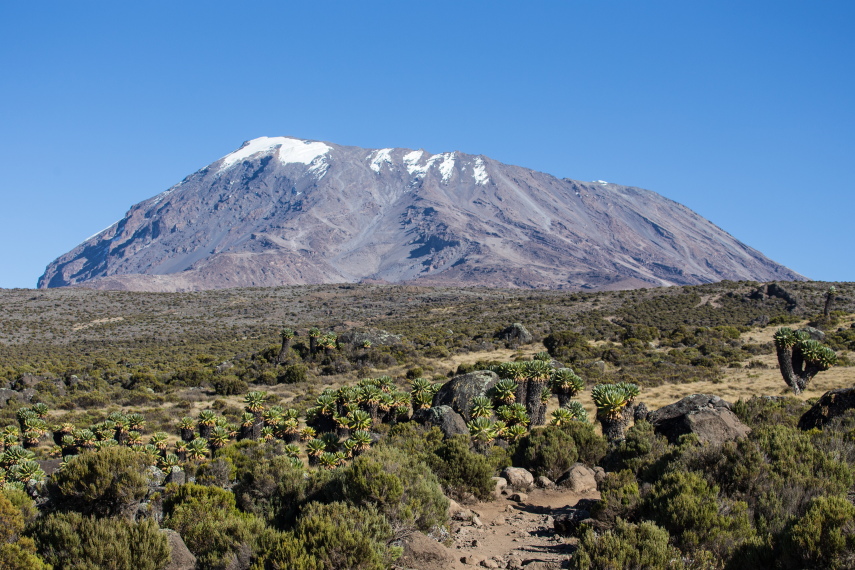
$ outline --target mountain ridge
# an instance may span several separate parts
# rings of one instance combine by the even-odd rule
[[[38,284],[39,288],[66,286],[137,290],[172,291],[312,283],[371,282],[569,289],[601,289],[697,284],[721,280],[798,280],[804,277],[770,260],[684,206],[648,190],[603,182],[580,182],[457,151],[437,154],[402,148],[370,149],[283,137],[260,137],[192,174],[164,192],[132,206],[125,217],[49,264]]]

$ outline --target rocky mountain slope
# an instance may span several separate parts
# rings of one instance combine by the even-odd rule
[[[49,264],[37,285],[41,288],[75,285],[104,289],[164,291],[200,290],[235,287],[368,281],[430,285],[479,285],[499,287],[617,289],[732,280],[798,280],[802,276],[770,260],[690,210],[651,191],[602,182],[579,182],[459,152],[436,154],[399,148],[374,150],[283,137],[261,137],[191,175],[167,191],[133,206],[124,218]]]

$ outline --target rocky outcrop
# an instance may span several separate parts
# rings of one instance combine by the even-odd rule
[[[514,347],[531,343],[534,338],[522,323],[514,323],[496,334],[496,338],[505,341],[509,346]]]
[[[488,396],[489,391],[498,383],[499,379],[493,371],[477,371],[456,376],[441,387],[434,397],[432,406],[449,406],[462,416],[466,422],[472,421],[471,412],[474,398],[478,396]]]
[[[469,431],[462,416],[449,406],[443,405],[433,407],[426,409],[420,409],[415,411],[412,419],[417,422],[424,425],[438,427],[443,433],[446,438],[451,437],[455,435],[468,434]]]
[[[397,566],[408,569],[421,570],[445,570],[453,565],[454,558],[449,550],[443,545],[420,532],[415,531],[402,540],[403,554],[396,562]]]
[[[691,433],[697,435],[699,442],[717,444],[743,437],[751,431],[732,411],[730,403],[714,395],[695,394],[650,413],[647,418],[653,425],[655,432],[663,435],[672,443],[676,443],[680,436]]]
[[[800,429],[807,430],[815,428],[821,428],[830,421],[852,409],[855,409],[855,388],[842,388],[826,392],[800,419],[798,425]]]
[[[375,150],[281,137],[260,137],[187,177],[170,189],[131,207],[125,217],[49,264],[37,285],[41,288],[80,285],[103,289],[174,291],[322,283],[372,282],[536,288],[609,289],[708,283],[725,279],[766,281],[803,279],[799,274],[771,261],[690,210],[651,191],[609,183],[573,181],[457,151],[438,154],[397,148]]]
[[[161,532],[166,535],[170,547],[171,553],[170,561],[162,570],[194,570],[196,565],[196,557],[190,552],[179,533],[170,529],[161,529]]]

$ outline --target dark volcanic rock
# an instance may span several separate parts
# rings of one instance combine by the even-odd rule
[[[708,283],[725,279],[766,281],[803,279],[800,275],[763,256],[687,208],[650,191],[603,182],[574,181],[460,152],[436,154],[399,148],[375,150],[281,137],[261,137],[189,176],[166,191],[131,207],[125,217],[49,264],[38,284],[40,288],[80,285],[103,289],[173,291],[320,283],[373,282],[542,288],[609,289]]]
[[[800,429],[807,430],[815,428],[822,428],[825,424],[849,410],[855,408],[855,388],[843,388],[826,392],[817,403],[812,406],[800,419],[798,425]]]
[[[455,411],[449,406],[443,405],[424,409],[416,410],[413,415],[413,420],[424,425],[438,427],[446,437],[469,433],[466,423],[460,414]]]
[[[471,421],[471,411],[473,399],[478,396],[487,396],[489,391],[498,383],[499,379],[493,371],[476,371],[470,373],[457,376],[442,386],[435,395],[433,401],[433,406],[449,406],[462,416],[466,422]]]
[[[747,435],[750,431],[731,410],[731,404],[715,395],[695,394],[648,414],[648,419],[653,425],[656,432],[665,436],[671,443],[675,443],[681,435],[694,433],[701,442],[717,444]]]

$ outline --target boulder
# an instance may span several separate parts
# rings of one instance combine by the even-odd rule
[[[469,434],[469,431],[462,416],[449,406],[445,405],[441,405],[426,409],[417,409],[413,415],[413,420],[421,424],[428,426],[436,426],[442,431],[445,437],[450,437],[461,434]]]
[[[827,392],[805,413],[801,417],[798,424],[799,428],[805,430],[816,428],[821,428],[827,423],[833,419],[843,414],[849,410],[855,408],[855,388],[842,388]]]
[[[517,490],[529,490],[534,484],[534,477],[529,471],[523,468],[513,467],[507,467],[502,471],[501,476],[506,479],[510,487]]]
[[[11,389],[5,388],[0,388],[0,406],[5,406],[9,400],[24,400],[20,392]]]
[[[163,570],[194,570],[196,563],[196,558],[189,550],[181,537],[176,531],[169,529],[161,529],[160,532],[164,533],[167,537],[171,551],[170,561],[163,568]]]
[[[164,485],[171,483],[175,483],[179,485],[186,483],[186,472],[177,466],[173,466],[170,472],[168,472],[163,482]]]
[[[589,511],[582,509],[577,509],[565,514],[558,514],[553,517],[553,527],[556,533],[562,536],[578,536],[582,529],[581,525],[591,519],[591,515]]]
[[[520,323],[514,323],[496,334],[496,338],[503,340],[512,346],[518,346],[524,344],[528,344],[532,342],[533,338],[530,332]]]
[[[422,569],[443,569],[452,566],[454,560],[447,548],[419,531],[415,531],[402,540],[403,554],[396,564],[407,568]]]
[[[495,485],[493,492],[493,494],[496,498],[500,497],[502,493],[508,485],[507,480],[501,477],[492,477],[491,479],[494,481]]]
[[[537,477],[535,482],[538,487],[543,488],[551,488],[554,486],[554,482],[545,476],[541,475],[541,476]]]
[[[575,463],[567,472],[558,479],[557,484],[570,490],[575,493],[588,493],[597,491],[597,484],[595,472],[592,469],[581,463]]]
[[[746,436],[751,431],[731,410],[731,403],[713,395],[695,394],[650,413],[646,418],[653,424],[655,432],[663,435],[672,443],[676,443],[680,436],[691,433],[695,434],[700,442],[716,444]]]
[[[434,397],[432,406],[449,406],[463,417],[464,421],[468,422],[472,420],[471,413],[474,398],[478,396],[487,396],[490,391],[499,381],[498,375],[491,371],[477,371],[456,376],[441,387]]]

